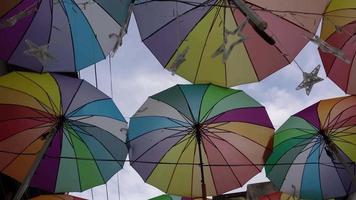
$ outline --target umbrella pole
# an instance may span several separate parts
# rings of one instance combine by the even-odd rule
[[[356,178],[353,171],[350,168],[347,164],[346,162],[340,154],[340,153],[335,143],[331,141],[329,137],[327,136],[323,130],[322,129],[319,133],[321,134],[324,139],[327,146],[332,152],[332,154],[336,156],[336,157],[343,166],[349,175],[352,179],[352,184],[356,184]]]
[[[356,179],[355,175],[347,164],[346,162],[340,154],[339,150],[337,149],[335,144],[333,143],[332,142],[330,146],[333,153],[341,163],[346,170],[349,175],[352,179],[352,184],[356,184]]]
[[[201,182],[202,196],[203,200],[206,200],[207,195],[206,194],[206,188],[204,176],[203,165],[202,155],[201,142],[201,135],[200,126],[198,125],[195,126],[196,132],[196,136],[198,144],[199,156],[200,164],[199,162],[200,167],[201,177]]]
[[[43,157],[45,153],[50,145],[55,134],[57,130],[56,128],[53,128],[49,134],[45,135],[44,138],[46,140],[42,148],[38,154],[35,161],[25,179],[18,190],[13,200],[20,200],[27,189],[33,176]]]

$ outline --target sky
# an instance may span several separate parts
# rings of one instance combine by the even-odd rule
[[[97,83],[96,80],[94,67],[90,67],[81,71],[80,76],[113,98],[116,104],[127,120],[132,116],[148,97],[177,84],[187,84],[190,83],[176,75],[173,75],[162,67],[142,42],[140,38],[134,17],[132,16],[128,30],[128,34],[124,37],[123,44],[111,60],[111,73],[112,81],[110,81],[110,65],[109,59],[103,61],[97,64]],[[346,95],[342,90],[341,90],[327,78],[322,67],[318,75],[325,80],[316,84],[308,97],[305,93],[305,90],[295,90],[302,80],[302,73],[294,62],[263,80],[257,83],[253,83],[235,87],[235,89],[241,89],[265,106],[273,124],[277,128],[292,115],[306,107],[323,99]],[[99,186],[81,193],[71,193],[74,195],[89,199],[102,200],[110,199],[129,200],[145,200],[163,193],[154,187],[144,183],[143,181],[133,168],[127,163],[122,170],[112,177],[106,185]],[[310,43],[302,51],[295,60],[305,72],[311,72],[318,64],[322,65],[320,58],[315,45]],[[261,182],[268,181],[263,171],[247,183]],[[245,186],[231,192],[241,191],[246,190]]]

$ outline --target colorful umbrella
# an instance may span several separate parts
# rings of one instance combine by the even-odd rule
[[[339,86],[343,90],[347,93],[350,94],[356,95],[356,1],[353,1],[355,5],[354,12],[354,21],[347,24],[342,27],[341,31],[337,31],[332,34],[326,39],[326,43],[339,50],[337,55],[324,51],[319,48],[319,53],[320,53],[327,76]]]
[[[343,27],[355,21],[356,19],[356,2],[353,0],[341,0],[343,1],[335,0],[330,0],[330,2],[323,14],[322,26],[321,30],[320,37],[323,40],[327,40],[333,33],[338,32],[343,32]]]
[[[31,198],[31,200],[85,200],[85,199],[73,196],[67,195],[41,195],[34,198]]]
[[[261,80],[290,63],[308,42],[310,37],[316,32],[322,13],[330,0],[271,0],[267,1],[257,0],[246,0],[246,5],[240,0],[211,0],[203,1],[199,0],[189,1],[158,1],[136,0],[133,10],[143,42],[151,51],[165,68],[177,74],[194,83],[205,83],[210,82],[222,86],[233,86]],[[255,12],[261,18],[267,22],[267,28],[264,32],[256,27],[260,26],[248,21],[255,21],[253,16],[245,17],[245,11],[246,7]],[[270,45],[263,38],[269,35],[275,40],[275,45]]]
[[[78,71],[101,60],[121,44],[121,39],[126,32],[126,28],[130,15],[129,7],[132,0],[121,0],[119,1],[111,0],[14,0],[12,1],[1,1],[0,6],[0,59],[19,66],[36,71],[67,72],[71,72]]]
[[[319,101],[319,102],[290,117],[276,132],[274,139],[274,149],[267,162],[265,167],[267,176],[274,184],[278,188],[282,191],[304,199],[324,199],[345,196],[356,191],[356,184],[355,179],[356,167],[355,163],[356,159],[356,95]]]
[[[214,196],[242,186],[252,177],[261,171],[265,158],[269,151],[268,146],[273,133],[273,127],[264,107],[241,90],[235,90],[208,84],[199,84],[197,85],[178,85],[152,96],[147,100],[130,120],[128,135],[129,153],[131,164],[146,182],[169,194],[187,197],[199,197]]]
[[[182,197],[170,195],[161,195],[150,199],[148,200],[200,200],[197,198],[193,198],[195,199]]]
[[[259,200],[299,200],[299,198],[292,196],[292,195],[280,192],[276,192],[266,195],[260,197]]]
[[[108,181],[112,175],[122,168],[127,152],[125,143],[126,137],[126,122],[112,100],[107,96],[85,81],[55,74],[44,74],[13,72],[0,78],[0,113],[7,113],[0,115],[0,171],[23,183],[25,188],[28,181],[30,186],[40,188],[47,191],[56,193],[74,191],[82,191]]]

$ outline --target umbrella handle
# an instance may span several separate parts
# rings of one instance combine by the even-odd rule
[[[341,163],[346,170],[349,175],[352,179],[352,183],[350,184],[356,184],[356,177],[355,175],[347,164],[346,162],[340,154],[339,151],[334,143],[331,143],[330,147],[334,154]]]
[[[46,140],[42,148],[38,154],[35,161],[25,179],[22,183],[15,196],[13,199],[14,200],[21,200],[22,196],[29,186],[31,180],[43,157],[45,153],[50,145],[57,130],[57,128],[53,128],[49,134],[48,133],[45,139],[47,139]]]
[[[252,26],[257,33],[258,34],[268,43],[271,45],[273,45],[275,44],[275,40],[265,32],[265,28],[266,29],[268,25],[266,21],[265,21],[259,16],[250,8],[249,8],[243,0],[233,0],[237,6],[240,11],[246,16],[249,18],[249,21]]]

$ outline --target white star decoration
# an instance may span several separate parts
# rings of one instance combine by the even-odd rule
[[[29,40],[25,40],[26,43],[29,49],[25,50],[24,53],[26,55],[35,57],[43,66],[48,66],[46,65],[50,62],[48,61],[54,60],[55,57],[51,55],[48,51],[48,48],[49,44],[43,45],[40,46],[36,44]]]
[[[324,79],[317,76],[320,69],[320,65],[319,65],[315,67],[311,73],[309,73],[303,72],[303,80],[298,86],[296,89],[297,90],[301,90],[299,89],[305,88],[307,96],[308,95],[309,95],[312,89],[313,85],[323,80]]]
[[[21,11],[15,15],[4,20],[0,21],[0,29],[2,29],[12,27],[16,25],[19,21],[28,16],[36,12],[37,10],[37,9],[36,5],[31,5],[31,6],[22,11]]]
[[[223,63],[225,64],[232,51],[234,48],[234,47],[243,42],[246,40],[246,36],[242,33],[242,31],[246,25],[248,21],[248,18],[247,18],[233,31],[231,31],[225,28],[224,33],[224,41],[223,43],[212,55],[213,58],[221,54],[223,54]],[[229,46],[227,45],[228,41],[228,35],[234,35],[238,37],[239,38],[235,41]]]
[[[175,75],[176,72],[181,65],[182,63],[186,61],[186,56],[189,50],[189,46],[187,46],[182,52],[178,54],[171,66],[171,67],[167,69],[172,72],[172,75]]]

